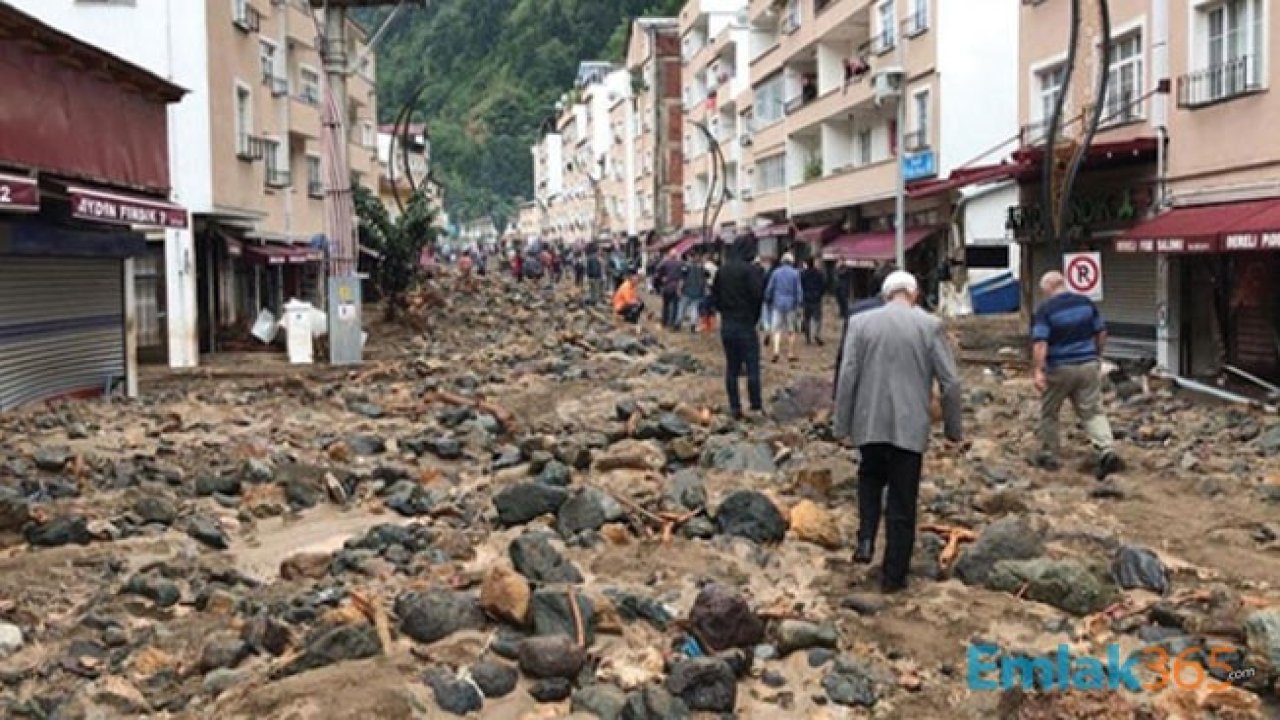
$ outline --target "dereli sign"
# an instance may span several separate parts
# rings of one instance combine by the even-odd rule
[[[98,222],[179,229],[188,228],[188,214],[185,209],[166,202],[147,198],[110,193],[82,188],[70,187],[68,193],[72,216],[78,219]]]
[[[31,177],[16,175],[0,174],[0,211],[21,212],[33,212],[39,210],[39,191],[36,179]]]
[[[1229,234],[1224,239],[1224,249],[1228,251],[1235,250],[1267,250],[1280,248],[1280,232]]]

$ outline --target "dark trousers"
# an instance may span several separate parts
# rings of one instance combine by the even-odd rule
[[[633,324],[637,323],[644,309],[644,302],[637,302],[624,306],[617,314],[625,321]]]
[[[807,341],[814,339],[815,337],[820,340],[822,328],[822,303],[820,301],[811,303],[806,302],[803,309],[803,316],[802,327],[804,335]]]
[[[860,520],[858,535],[859,541],[873,540],[878,534],[883,501],[886,532],[886,542],[882,572],[882,584],[903,586],[907,579],[914,544],[918,495],[923,455],[887,444],[869,444],[860,446],[861,459],[859,471],[858,501]]]
[[[664,327],[671,328],[678,327],[679,321],[678,313],[679,307],[679,296],[676,294],[663,292],[662,297],[663,304],[662,311],[662,322]]]
[[[739,392],[739,378],[745,368],[747,378],[750,407],[754,412],[763,409],[760,373],[760,341],[754,326],[724,319],[721,325],[721,338],[726,361],[725,380],[730,411],[735,414],[740,413],[742,409]]]

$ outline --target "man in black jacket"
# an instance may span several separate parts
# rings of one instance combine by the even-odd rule
[[[807,344],[815,343],[821,347],[824,343],[822,337],[822,303],[826,288],[825,275],[817,266],[817,261],[811,258],[805,262],[805,268],[801,275],[801,283],[803,295],[803,318],[802,327]]]
[[[742,417],[738,378],[745,366],[750,407],[753,413],[763,411],[760,371],[761,344],[756,329],[759,322],[764,293],[765,281],[762,269],[750,262],[753,252],[749,238],[739,239],[730,250],[728,259],[716,275],[712,288],[712,298],[721,317],[721,337],[726,361],[725,380],[730,412],[736,418]]]

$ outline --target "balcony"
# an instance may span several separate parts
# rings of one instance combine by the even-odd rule
[[[867,16],[870,0],[829,0],[825,3],[820,0],[816,3],[815,17],[813,22],[815,39],[826,41],[838,28],[842,38],[851,34],[863,34],[870,20]]]
[[[254,162],[261,161],[266,157],[267,141],[263,138],[246,134],[242,134],[237,137],[236,148],[236,155],[238,159],[247,162]]]
[[[272,96],[278,98],[287,96],[289,93],[289,81],[287,77],[279,76],[271,74],[263,74],[263,84],[269,88]]]
[[[320,139],[322,132],[321,115],[319,110],[301,97],[294,97],[292,106],[289,115],[289,134],[296,136],[313,139]]]
[[[897,180],[896,157],[873,164],[841,170],[816,180],[794,187],[791,192],[791,213],[796,214],[818,212],[862,203],[892,195]]]
[[[265,183],[266,187],[279,189],[291,186],[291,174],[288,170],[268,169],[265,178]]]
[[[929,133],[927,129],[920,129],[910,132],[904,133],[904,148],[906,152],[915,152],[929,149],[930,145]]]
[[[290,2],[289,8],[287,37],[290,41],[306,47],[313,50],[317,45],[316,27],[310,7],[294,2]]]
[[[896,47],[896,33],[891,29],[886,29],[881,32],[871,37],[869,49],[872,54],[881,55],[888,53]]]
[[[1177,99],[1179,108],[1192,109],[1203,107],[1226,101],[1262,90],[1258,59],[1250,56],[1242,56],[1219,65],[1210,66],[1202,70],[1187,74],[1177,78]]]
[[[790,117],[790,125],[792,132],[799,132],[814,126],[835,116],[865,106],[869,106],[873,99],[869,82],[851,82],[838,89],[829,92],[799,107]]]
[[[248,0],[236,0],[233,4],[233,12],[232,23],[239,30],[246,33],[256,33],[260,31],[262,15]]]

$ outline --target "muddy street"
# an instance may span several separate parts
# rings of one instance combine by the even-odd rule
[[[1093,479],[1084,433],[1066,421],[1062,469],[1047,472],[1030,464],[1038,399],[1020,353],[1020,323],[969,318],[948,325],[962,365],[968,449],[926,454],[911,583],[902,594],[881,595],[877,567],[850,561],[857,522],[855,453],[830,438],[831,381],[839,329],[828,321],[823,347],[800,345],[795,362],[764,362],[766,416],[735,421],[726,415],[719,338],[661,330],[652,315],[636,326],[617,324],[604,309],[583,308],[575,291],[490,279],[464,293],[445,277],[410,323],[374,325],[365,364],[355,369],[291,368],[277,356],[248,353],[192,374],[155,373],[140,399],[73,402],[0,416],[0,716],[20,718],[562,718],[1266,718],[1280,715],[1280,418],[1172,390],[1158,382],[1111,381],[1105,399],[1127,468],[1102,482]],[[1091,686],[1086,661],[1135,654],[1135,692],[1110,673]],[[1001,674],[1021,665],[1013,685],[1042,683],[1042,693],[1002,687]]]

